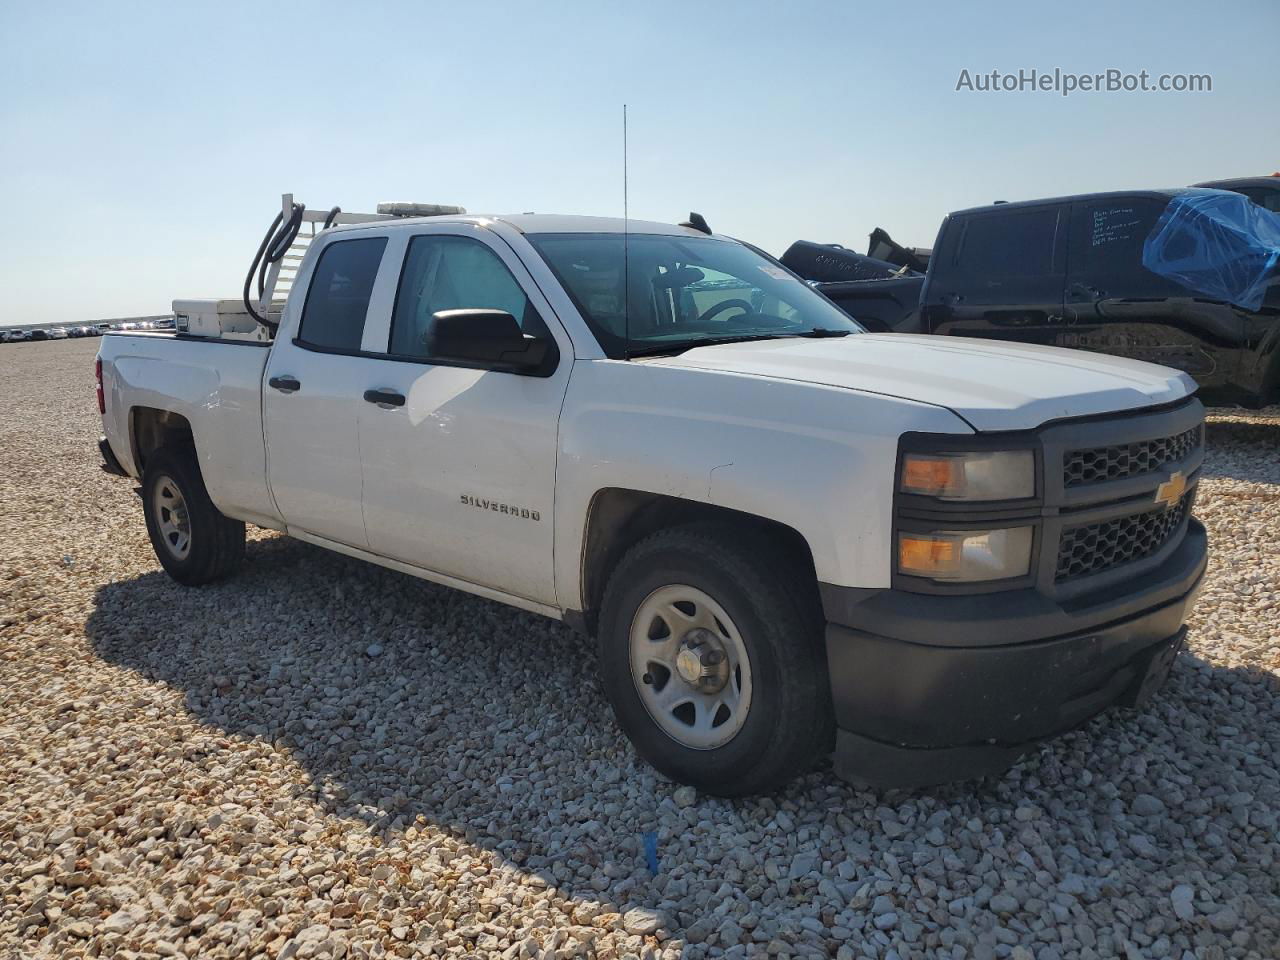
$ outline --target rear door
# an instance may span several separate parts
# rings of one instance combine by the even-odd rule
[[[1054,343],[1063,322],[1063,299],[1066,261],[1065,242],[1067,211],[1064,204],[1050,204],[1031,207],[999,208],[950,219],[945,240],[932,258],[924,312],[927,332],[1035,343]]]
[[[1178,283],[1147,270],[1142,263],[1144,243],[1168,203],[1168,198],[1148,196],[1118,197],[1113,195],[1077,201],[1072,207],[1066,308],[1070,327],[1059,344],[1175,367],[1192,375],[1202,387],[1222,387],[1233,380],[1245,342],[1245,317],[1238,308],[1202,297]]]
[[[299,308],[292,297],[270,355],[263,392],[263,411],[270,487],[276,506],[291,531],[301,531],[363,549],[368,546],[362,512],[358,424],[371,361],[361,356],[371,302],[377,302],[377,279],[389,239],[385,236],[368,236],[359,232],[327,242],[312,265],[304,303]]]
[[[359,411],[364,513],[371,550],[383,556],[544,604],[556,603],[552,565],[554,496],[558,421],[574,355],[568,338],[529,273],[504,240],[485,229],[444,223],[396,232],[390,257],[403,266],[392,308],[377,311],[378,332],[369,348],[382,356],[363,372],[361,389],[379,391],[394,402],[363,402]],[[433,356],[432,316],[436,311],[467,308],[500,309],[515,315],[526,333],[551,338],[557,347],[544,368],[528,375]]]

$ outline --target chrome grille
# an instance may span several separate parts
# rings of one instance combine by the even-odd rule
[[[1056,571],[1056,583],[1100,573],[1151,556],[1160,550],[1180,527],[1190,511],[1195,491],[1190,491],[1171,509],[1158,508],[1097,523],[1064,529],[1059,544]]]
[[[1065,487],[1070,488],[1148,474],[1158,471],[1169,464],[1179,462],[1200,445],[1202,438],[1202,424],[1172,436],[1104,447],[1068,451],[1064,458],[1063,477]]]

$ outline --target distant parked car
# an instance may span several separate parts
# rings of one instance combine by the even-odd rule
[[[1280,213],[1280,172],[1267,177],[1258,177],[1227,179],[1206,182],[1195,185],[1199,187],[1222,189],[1245,195],[1255,203],[1270,211]]]

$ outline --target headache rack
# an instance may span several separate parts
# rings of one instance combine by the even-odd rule
[[[462,206],[400,202],[378,203],[376,213],[346,213],[336,206],[326,210],[311,210],[296,202],[292,194],[282,194],[281,209],[268,229],[246,276],[241,298],[173,300],[176,331],[181,335],[237,340],[266,341],[272,339],[303,260],[311,244],[320,233],[334,225],[355,224],[409,217],[456,215],[467,213]]]

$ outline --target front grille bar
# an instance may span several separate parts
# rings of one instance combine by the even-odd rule
[[[1054,582],[1059,583],[1104,572],[1152,556],[1167,544],[1191,511],[1194,494],[1194,490],[1187,492],[1172,508],[1156,508],[1096,523],[1066,528],[1060,538]]]
[[[1173,463],[1180,462],[1203,443],[1203,425],[1198,425],[1175,435],[1128,443],[1096,448],[1071,450],[1065,454],[1063,466],[1063,484],[1067,489],[1154,473]]]

